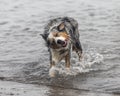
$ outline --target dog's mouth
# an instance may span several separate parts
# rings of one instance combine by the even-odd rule
[[[66,39],[62,45],[62,47],[66,47],[67,45],[67,41]]]
[[[67,40],[63,40],[59,39],[56,41],[58,42],[56,43],[62,47],[66,47],[67,45]]]

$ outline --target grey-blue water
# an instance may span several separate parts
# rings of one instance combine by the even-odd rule
[[[120,0],[0,0],[0,79],[5,81],[7,80],[19,82],[24,83],[42,85],[52,88],[47,96],[110,96],[120,95]],[[74,18],[79,22],[80,39],[83,47],[84,53],[84,58],[82,62],[78,62],[76,57],[73,53],[72,60],[72,67],[70,75],[65,73],[64,66],[64,62],[57,66],[58,75],[54,78],[51,79],[48,74],[49,72],[49,55],[42,39],[39,34],[43,33],[44,27],[48,20],[54,18],[58,17],[60,16],[69,16]],[[78,93],[77,92],[82,90],[88,93],[88,91],[98,93],[98,94],[86,94]],[[100,93],[105,93],[107,94],[100,95]]]

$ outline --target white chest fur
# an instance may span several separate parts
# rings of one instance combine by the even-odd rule
[[[51,48],[52,60],[53,61],[56,63],[59,63],[61,59],[62,60],[65,56],[66,54],[67,56],[68,51],[67,51],[62,54],[60,54],[60,50],[52,49]]]

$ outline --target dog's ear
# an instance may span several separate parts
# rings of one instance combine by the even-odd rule
[[[61,24],[59,24],[57,28],[58,28],[58,31],[61,31],[65,29],[65,25],[63,21]]]
[[[44,40],[46,40],[48,36],[47,34],[40,34]]]

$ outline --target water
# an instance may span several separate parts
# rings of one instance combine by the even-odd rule
[[[118,0],[62,0],[56,1],[58,0],[53,0],[50,2],[47,0],[0,0],[0,79],[5,81],[7,80],[25,83],[33,84],[42,85],[50,87],[50,91],[47,96],[53,96],[57,93],[57,96],[70,96],[69,94],[73,94],[71,96],[75,96],[76,92],[82,96],[88,96],[87,92],[90,91],[90,96],[96,96],[97,93],[101,96],[115,96],[115,94],[120,95],[120,45],[120,1]],[[78,21],[79,25],[79,29],[81,37],[81,42],[83,47],[84,55],[82,62],[78,62],[77,58],[75,54],[73,54],[72,59],[72,66],[69,75],[64,68],[64,62],[56,67],[57,76],[51,79],[48,75],[49,69],[49,55],[42,39],[39,34],[43,32],[43,28],[49,19],[55,18],[61,16],[69,16],[74,18]],[[79,93],[80,89],[86,92],[84,93]],[[68,92],[72,90],[73,93]],[[65,90],[65,92],[62,91]]]

